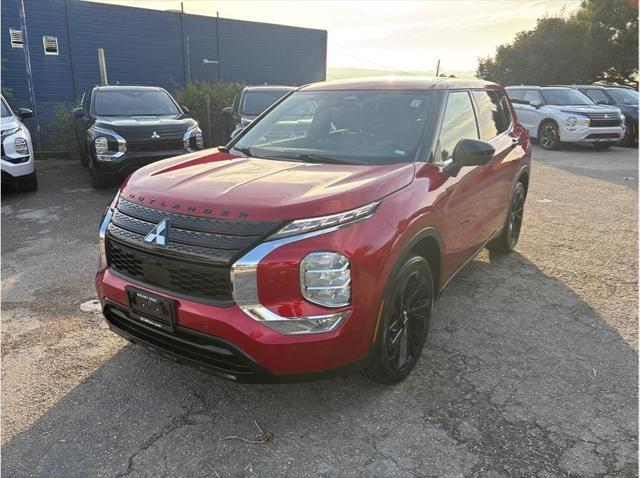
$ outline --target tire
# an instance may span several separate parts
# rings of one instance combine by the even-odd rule
[[[80,163],[83,167],[87,167],[89,166],[88,153],[85,148],[81,148],[78,153],[79,157]]]
[[[434,295],[433,277],[428,262],[423,257],[411,254],[404,262],[400,268],[389,281],[385,295],[382,313],[377,328],[377,336],[368,358],[363,374],[375,382],[390,385],[398,383],[407,377],[419,358],[428,334]]]
[[[594,149],[597,151],[603,151],[608,149],[614,145],[614,143],[610,142],[604,142],[602,143],[594,143]]]
[[[505,255],[511,253],[518,241],[522,225],[524,206],[526,196],[524,186],[522,182],[518,182],[515,187],[512,196],[508,214],[506,221],[500,234],[487,244],[487,249],[491,252],[501,255]]]
[[[34,172],[29,175],[23,179],[19,179],[19,187],[20,191],[25,192],[34,192],[38,190],[38,185],[37,178],[35,172]]]
[[[89,168],[90,172],[91,184],[93,188],[98,189],[106,188],[113,185],[116,179],[111,175],[103,172],[97,171],[91,167]]]
[[[546,120],[542,122],[539,128],[538,136],[538,140],[540,144],[544,149],[549,150],[555,150],[559,148],[560,144],[560,138],[557,124],[551,120]]]

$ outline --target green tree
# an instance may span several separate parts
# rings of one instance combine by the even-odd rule
[[[480,58],[476,76],[504,84],[554,84],[589,83],[602,80],[620,83],[637,85],[638,63],[638,5],[626,0],[585,0],[577,12],[568,18],[556,17],[539,18],[535,29],[518,33],[512,43],[499,46],[494,57]]]

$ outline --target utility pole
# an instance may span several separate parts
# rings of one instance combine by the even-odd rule
[[[27,75],[27,81],[29,93],[36,124],[36,145],[39,150],[41,146],[41,134],[39,118],[33,82],[29,46],[26,22],[26,15],[25,11],[24,0],[20,0],[20,26],[23,38],[23,49],[25,61],[25,67]]]
[[[438,77],[439,75],[440,63],[440,59],[437,60],[436,75],[434,76]]]
[[[220,44],[220,20],[219,13],[217,10],[216,15],[216,36],[217,58],[217,65],[218,81],[221,81],[222,77],[221,63],[220,52],[221,51]]]
[[[106,66],[106,62],[104,50],[103,48],[98,48],[98,55],[99,69],[101,85],[108,85],[108,80]]]

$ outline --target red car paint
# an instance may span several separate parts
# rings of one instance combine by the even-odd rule
[[[176,325],[223,339],[239,349],[275,377],[329,371],[366,359],[374,337],[384,290],[392,270],[414,239],[424,231],[433,231],[441,246],[439,274],[434,279],[438,290],[442,289],[458,270],[475,255],[504,224],[514,184],[529,174],[530,145],[525,128],[521,128],[512,110],[513,126],[491,143],[497,149],[494,158],[485,166],[465,167],[454,177],[432,162],[409,162],[385,165],[316,164],[255,158],[209,150],[169,159],[147,166],[133,174],[121,187],[120,198],[161,211],[236,221],[290,220],[339,213],[382,199],[373,217],[332,232],[283,245],[266,256],[257,266],[258,297],[263,306],[283,317],[325,315],[328,309],[305,300],[300,291],[300,262],[308,253],[318,251],[338,251],[351,261],[352,285],[348,319],[335,331],[306,335],[283,335],[244,314],[237,305],[219,307],[175,296],[122,277],[105,266],[96,275],[97,292],[104,305],[108,300],[126,307],[125,287],[131,285],[177,302]],[[502,89],[494,84],[472,81],[429,81],[411,79],[399,82],[373,80],[324,83],[306,88],[321,90],[399,90],[406,91],[472,89]]]

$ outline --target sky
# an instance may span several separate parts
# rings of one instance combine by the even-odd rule
[[[344,67],[407,71],[432,71],[440,58],[441,72],[474,71],[479,57],[491,56],[498,45],[512,41],[516,32],[534,28],[537,18],[547,15],[568,14],[579,6],[580,0],[494,0],[368,1],[310,0],[306,1],[282,0],[183,0],[185,12],[215,16],[217,10],[221,17],[322,29],[328,32],[327,64],[329,68]],[[102,2],[165,10],[180,9],[180,0],[97,0]]]

